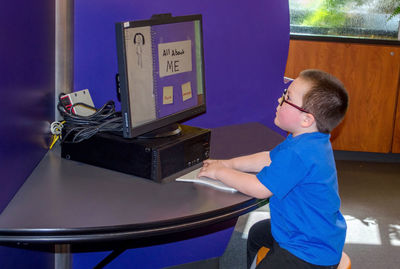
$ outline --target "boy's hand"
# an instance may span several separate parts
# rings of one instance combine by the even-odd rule
[[[217,174],[218,170],[225,168],[230,168],[229,164],[230,163],[225,160],[206,160],[203,162],[203,166],[200,170],[198,177],[202,177],[202,176],[214,179],[217,179]]]
[[[204,161],[203,162],[203,167],[208,165],[210,164],[219,163],[219,164],[224,166],[225,167],[229,168],[233,168],[229,160],[218,160],[208,159]]]

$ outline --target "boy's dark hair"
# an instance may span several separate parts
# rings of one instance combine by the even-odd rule
[[[319,132],[326,133],[330,133],[342,120],[347,110],[348,104],[348,94],[342,82],[332,75],[320,70],[311,69],[305,70],[300,73],[299,77],[306,80],[311,83],[311,89],[303,96],[303,108],[313,114]]]

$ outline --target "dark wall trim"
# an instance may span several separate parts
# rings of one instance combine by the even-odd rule
[[[365,152],[347,151],[335,150],[334,153],[335,160],[356,161],[376,162],[395,163],[400,163],[400,154],[388,153],[379,153]]]
[[[364,44],[385,45],[400,46],[400,41],[398,40],[371,39],[364,38],[350,37],[330,36],[312,35],[306,34],[308,35],[298,34],[290,34],[290,39],[293,40],[317,41],[331,42],[352,43]]]

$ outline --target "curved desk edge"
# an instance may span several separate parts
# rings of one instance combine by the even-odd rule
[[[201,217],[183,223],[181,219],[169,225],[158,225],[154,227],[135,229],[128,225],[113,227],[104,227],[93,229],[84,230],[80,229],[75,230],[71,229],[50,230],[45,229],[39,230],[35,229],[31,230],[27,229],[4,230],[0,230],[0,242],[9,243],[17,243],[22,242],[32,244],[42,244],[55,243],[59,244],[70,243],[80,243],[103,242],[110,241],[127,240],[152,236],[155,236],[185,231],[205,227],[220,222],[229,220],[251,211],[265,204],[267,200],[254,199],[238,209],[222,214],[216,214],[207,218]]]

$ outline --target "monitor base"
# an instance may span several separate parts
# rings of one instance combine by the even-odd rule
[[[161,128],[155,130],[150,132],[145,133],[136,137],[136,138],[141,139],[147,139],[162,138],[174,136],[178,135],[182,132],[182,128],[181,127],[178,123],[174,123]]]

